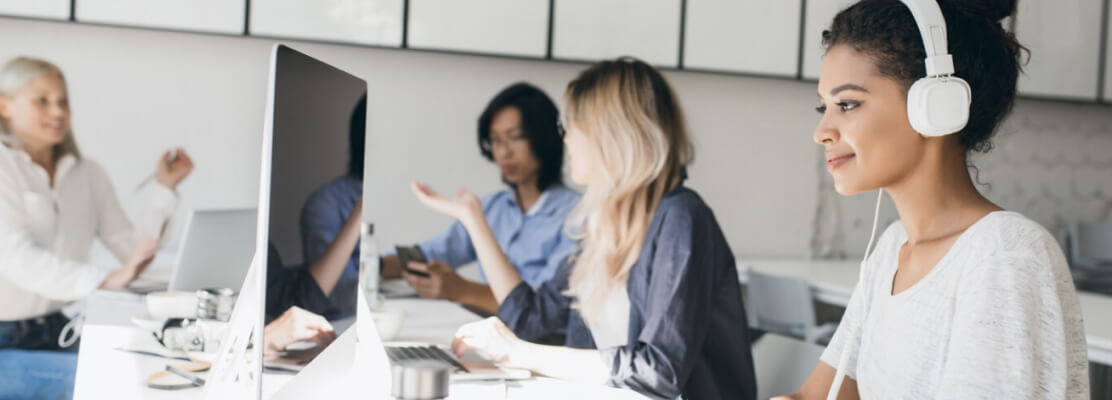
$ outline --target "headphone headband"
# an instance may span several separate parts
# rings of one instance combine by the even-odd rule
[[[910,10],[919,28],[927,56],[925,63],[928,77],[936,77],[954,74],[954,69],[952,57],[948,52],[947,30],[946,21],[936,0],[900,0]]]

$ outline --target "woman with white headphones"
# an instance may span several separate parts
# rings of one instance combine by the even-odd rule
[[[948,399],[996,398],[1017,399],[1087,399],[1089,390],[1085,339],[1075,290],[1064,257],[1054,238],[1040,225],[1015,212],[1006,211],[980,194],[970,176],[968,154],[990,150],[992,135],[1013,104],[1023,48],[999,22],[1015,12],[1015,0],[863,0],[839,13],[823,36],[826,51],[818,86],[822,119],[812,136],[825,149],[826,165],[839,193],[846,195],[879,189],[890,195],[901,217],[877,241],[875,250],[862,264],[862,274],[839,327],[818,365],[793,398]]]

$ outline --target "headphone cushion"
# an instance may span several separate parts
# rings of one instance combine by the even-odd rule
[[[961,131],[966,125],[968,121],[971,98],[971,90],[967,82],[960,78],[954,77],[928,77],[919,80],[914,83],[908,93],[907,105],[909,121],[914,129],[921,134],[928,137],[943,136]]]

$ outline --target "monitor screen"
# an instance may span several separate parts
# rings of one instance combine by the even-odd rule
[[[361,198],[367,87],[365,81],[316,59],[284,46],[276,49],[271,123],[269,187],[263,186],[269,197],[266,216],[267,274],[265,302],[266,313],[265,322],[269,324],[293,307],[306,310],[327,320],[337,322],[336,331],[348,327],[354,314],[358,279],[358,243],[359,215],[352,216],[355,203]],[[336,264],[324,269],[340,273],[332,285],[319,284],[311,271],[315,263],[325,261]],[[314,349],[306,343],[296,343],[284,354],[310,356],[324,349]]]

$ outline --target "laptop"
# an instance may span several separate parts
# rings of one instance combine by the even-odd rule
[[[191,213],[187,221],[185,233],[167,290],[176,291],[192,291],[208,288],[228,288],[237,289],[242,286],[254,255],[257,212],[255,208],[241,209],[195,210]]]
[[[451,381],[516,380],[531,378],[531,371],[498,367],[492,362],[483,358],[476,353],[470,352],[459,358],[454,355],[446,348],[433,344],[413,342],[382,342],[372,319],[371,324],[362,325],[368,329],[374,329],[374,338],[366,341],[384,349],[386,358],[390,363],[406,360],[438,360],[449,364],[453,371]],[[264,361],[264,368],[271,371],[300,372],[324,350],[310,341],[295,342],[287,347],[278,358]],[[362,316],[331,322],[337,335],[341,335]]]
[[[442,361],[452,366],[452,373],[450,377],[451,381],[516,380],[529,379],[532,375],[530,371],[500,367],[473,351],[469,351],[459,359],[446,348],[435,344],[412,342],[383,342],[380,335],[368,301],[362,290],[357,290],[356,332],[360,343],[366,350],[362,353],[371,355],[370,364],[378,366],[377,370],[383,370],[383,363],[394,363],[405,360],[433,360]]]
[[[518,380],[529,379],[532,375],[529,370],[513,369],[500,367],[476,353],[470,352],[459,358],[452,354],[449,350],[436,345],[428,344],[386,344],[384,347],[388,358],[393,363],[405,360],[436,360],[445,362],[452,366],[452,373],[450,377],[452,381]]]

